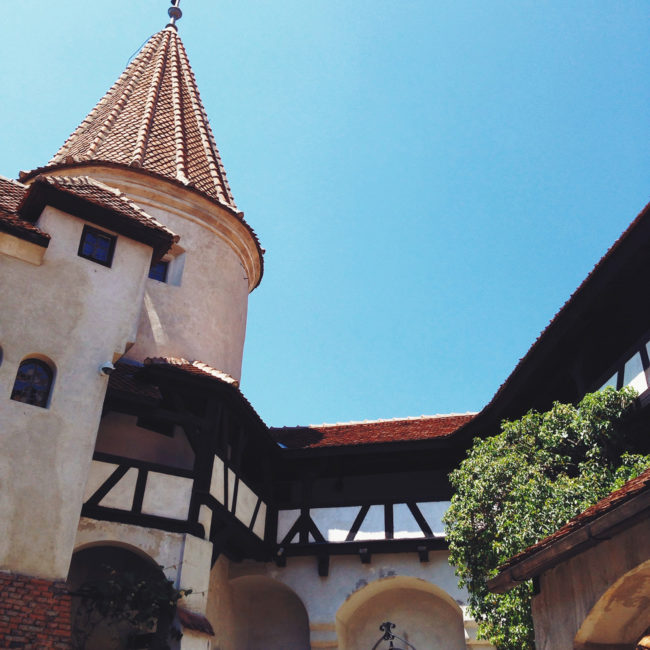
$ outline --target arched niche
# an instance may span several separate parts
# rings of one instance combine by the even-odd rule
[[[437,586],[419,578],[398,576],[378,580],[365,586],[351,595],[338,610],[336,618],[336,629],[340,650],[369,650],[382,635],[379,626],[386,621],[395,622],[396,628],[392,631],[420,650],[466,650],[462,610],[450,595]]]
[[[592,648],[601,648],[609,650],[633,650],[639,640],[650,625],[650,560],[647,560],[623,575],[601,596],[586,616],[575,637],[575,648],[579,650],[588,650]]]
[[[123,574],[131,574],[135,581],[150,578],[159,578],[163,575],[160,567],[141,550],[124,545],[108,545],[90,544],[76,551],[73,555],[67,581],[68,587],[73,594],[71,615],[72,625],[72,650],[90,649],[97,650],[126,650],[133,647],[135,638],[152,632],[148,629],[138,628],[126,622],[116,622],[105,619],[95,611],[91,612],[83,606],[81,598],[74,596],[75,591],[88,582],[109,578],[111,570]]]
[[[265,576],[244,576],[231,580],[233,595],[233,609],[236,614],[235,629],[236,642],[234,647],[238,650],[305,650],[310,650],[310,637],[308,616],[304,605],[298,596],[287,585]]]

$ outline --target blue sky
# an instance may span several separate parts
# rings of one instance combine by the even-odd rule
[[[399,0],[324,1],[182,0],[185,15],[179,24],[237,201],[267,250],[265,278],[250,298],[242,389],[269,425],[288,425],[480,410],[570,294],[648,200],[650,192],[650,62],[648,2],[560,1],[534,2]],[[0,173],[9,176],[45,163],[122,71],[130,55],[166,22],[166,0],[23,1],[3,3]]]

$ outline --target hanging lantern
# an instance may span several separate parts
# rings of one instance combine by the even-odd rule
[[[383,641],[388,641],[389,643],[388,650],[407,650],[407,647],[416,650],[414,646],[404,639],[392,633],[392,630],[396,627],[394,623],[387,621],[379,625],[379,628],[384,634],[373,646],[372,650],[376,650]],[[393,642],[395,640],[404,643],[406,647],[395,646]]]

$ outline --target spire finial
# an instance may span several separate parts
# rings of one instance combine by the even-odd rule
[[[180,4],[180,0],[171,0],[171,6],[168,10],[168,14],[170,18],[169,26],[176,27],[176,22],[182,18],[182,12],[179,6]]]

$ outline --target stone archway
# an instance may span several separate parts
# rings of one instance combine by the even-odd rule
[[[647,560],[621,576],[597,601],[585,618],[575,637],[574,647],[578,650],[589,650],[593,648],[602,648],[602,650],[633,650],[638,641],[650,625],[650,560]]]
[[[111,571],[132,575],[135,582],[151,578],[165,579],[162,570],[154,561],[140,550],[122,545],[95,545],[87,546],[75,552],[72,558],[67,583],[70,590],[74,593],[80,587],[93,581],[110,579]],[[72,596],[72,647],[76,650],[123,650],[130,647],[142,647],[133,645],[135,638],[149,633],[153,630],[141,629],[125,621],[112,621],[84,607],[81,598]]]
[[[340,650],[368,650],[382,636],[379,627],[382,622],[389,620],[396,624],[395,633],[420,650],[436,650],[440,648],[447,650],[466,650],[462,611],[458,604],[442,589],[422,579],[411,577],[396,576],[382,579],[369,584],[353,594],[340,607],[336,617],[336,627]]]
[[[309,620],[304,604],[294,591],[284,584],[266,576],[244,576],[231,580],[233,598],[233,609],[235,613],[235,650],[266,650],[271,647],[275,650],[310,650]]]

